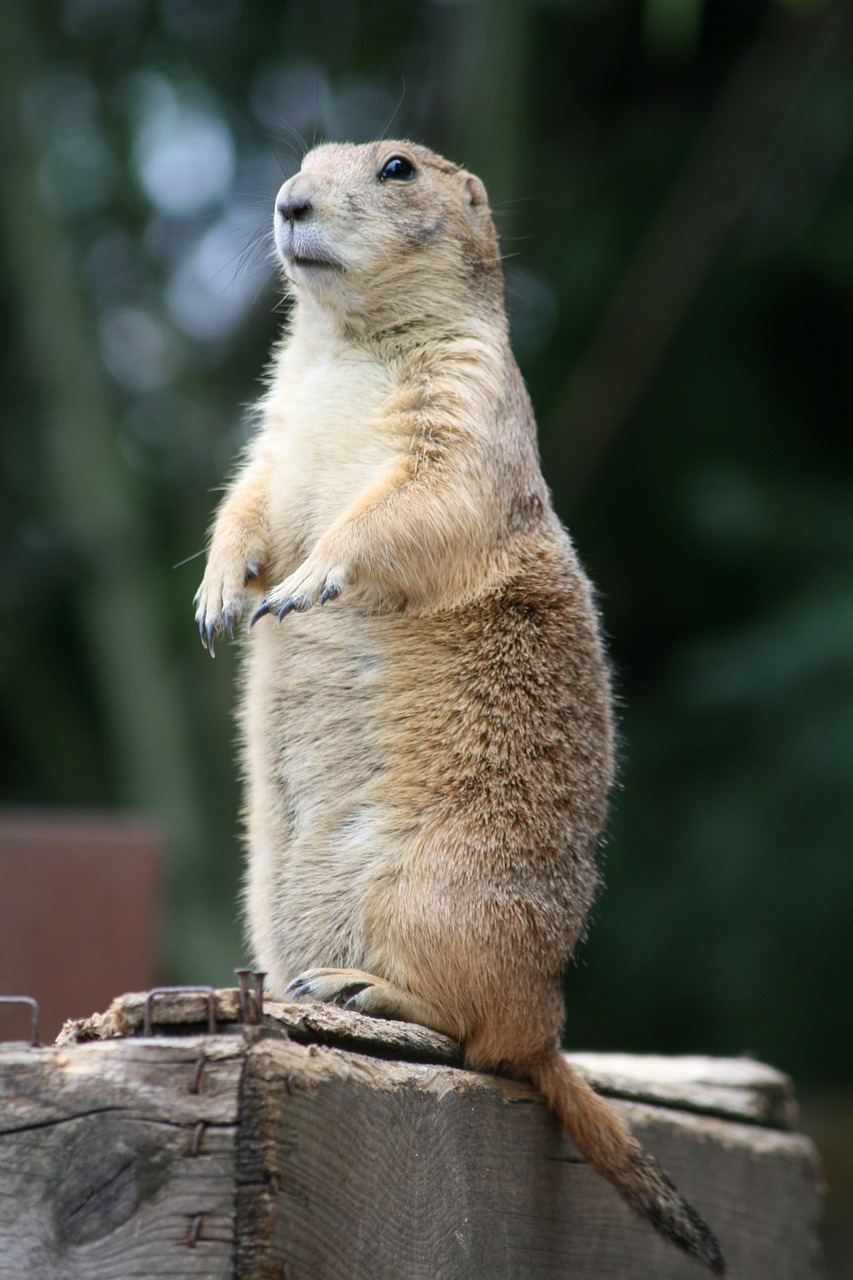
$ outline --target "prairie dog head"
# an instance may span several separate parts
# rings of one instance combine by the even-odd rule
[[[277,196],[274,221],[275,243],[292,293],[298,298],[309,297],[357,328],[388,324],[403,325],[417,319],[444,316],[449,320],[478,310],[502,311],[503,299],[499,249],[485,190],[479,179],[419,145],[388,140],[365,145],[325,144],[306,154],[300,171],[283,184]]]

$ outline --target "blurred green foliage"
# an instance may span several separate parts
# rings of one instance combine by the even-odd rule
[[[276,188],[316,137],[367,139],[383,131],[412,136],[467,164],[487,182],[503,237],[516,348],[538,409],[545,474],[600,591],[623,703],[623,771],[605,858],[608,887],[569,986],[569,1042],[630,1050],[755,1052],[810,1081],[848,1080],[853,802],[853,483],[850,440],[853,259],[853,33],[847,4],[759,0],[418,0],[410,4],[323,0],[41,0],[0,9],[3,133],[0,378],[3,384],[1,634],[3,802],[137,807],[158,815],[170,836],[172,977],[225,981],[238,957],[238,801],[233,756],[234,653],[222,644],[212,665],[198,643],[190,608],[214,497],[244,437],[243,406],[254,397],[279,315],[267,233]]]

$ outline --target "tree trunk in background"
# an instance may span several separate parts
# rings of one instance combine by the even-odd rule
[[[678,331],[728,237],[732,234],[751,200],[785,159],[795,105],[819,78],[830,56],[851,38],[850,16],[845,6],[830,3],[807,23],[801,15],[774,14],[754,43],[742,56],[710,111],[706,125],[628,265],[590,343],[556,397],[550,420],[571,452],[571,497],[583,490],[650,387]],[[837,148],[829,175],[818,175],[827,186],[846,157],[846,147]],[[798,178],[800,185],[817,179],[814,171]]]
[[[524,0],[477,0],[458,9],[458,35],[450,50],[445,44],[440,53],[451,61],[447,100],[450,158],[472,168],[486,183],[492,208],[498,210],[501,234],[511,232],[512,214],[501,209],[505,201],[516,201],[521,194],[521,155],[526,132],[525,83],[531,12]]]
[[[204,902],[205,819],[191,767],[185,724],[188,710],[168,660],[164,643],[165,625],[158,602],[157,578],[172,567],[151,562],[144,523],[117,447],[116,414],[96,353],[97,339],[62,209],[47,210],[36,192],[36,160],[22,135],[20,105],[35,69],[44,65],[25,5],[0,5],[0,105],[4,163],[0,172],[0,206],[9,271],[32,380],[41,409],[45,504],[72,549],[70,572],[81,575],[85,585],[75,593],[79,612],[76,622],[87,650],[92,684],[98,691],[114,754],[114,773],[122,803],[159,818],[167,835],[173,879],[172,907],[180,915],[182,937],[204,931],[210,908]],[[39,608],[39,583],[33,582],[31,608]],[[200,937],[191,939],[206,954],[212,947]]]

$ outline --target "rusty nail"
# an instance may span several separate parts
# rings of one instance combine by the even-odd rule
[[[202,1223],[205,1215],[201,1213],[194,1216],[190,1225],[187,1238],[187,1244],[189,1248],[195,1248],[200,1236]]]
[[[192,1142],[190,1148],[190,1156],[197,1156],[201,1151],[201,1136],[205,1131],[205,1125],[204,1120],[200,1120],[195,1129],[192,1135]]]
[[[236,968],[235,973],[239,982],[239,993],[240,1019],[243,1024],[250,1022],[249,993],[249,981],[250,969],[246,968]]]
[[[196,1062],[193,1079],[189,1089],[190,1094],[198,1094],[200,1090],[203,1074],[207,1059],[202,1055]]]
[[[266,971],[254,971],[255,1017],[256,1022],[260,1025],[263,1020],[264,988],[264,981],[267,975]]]

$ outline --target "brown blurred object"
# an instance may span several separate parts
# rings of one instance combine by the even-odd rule
[[[42,1043],[53,1041],[66,1018],[85,1016],[107,1005],[117,992],[147,989],[160,980],[161,838],[155,826],[143,820],[114,815],[67,811],[12,810],[0,813],[0,995],[34,996],[40,1006]],[[30,1011],[0,1007],[0,1040],[29,1038]]]

